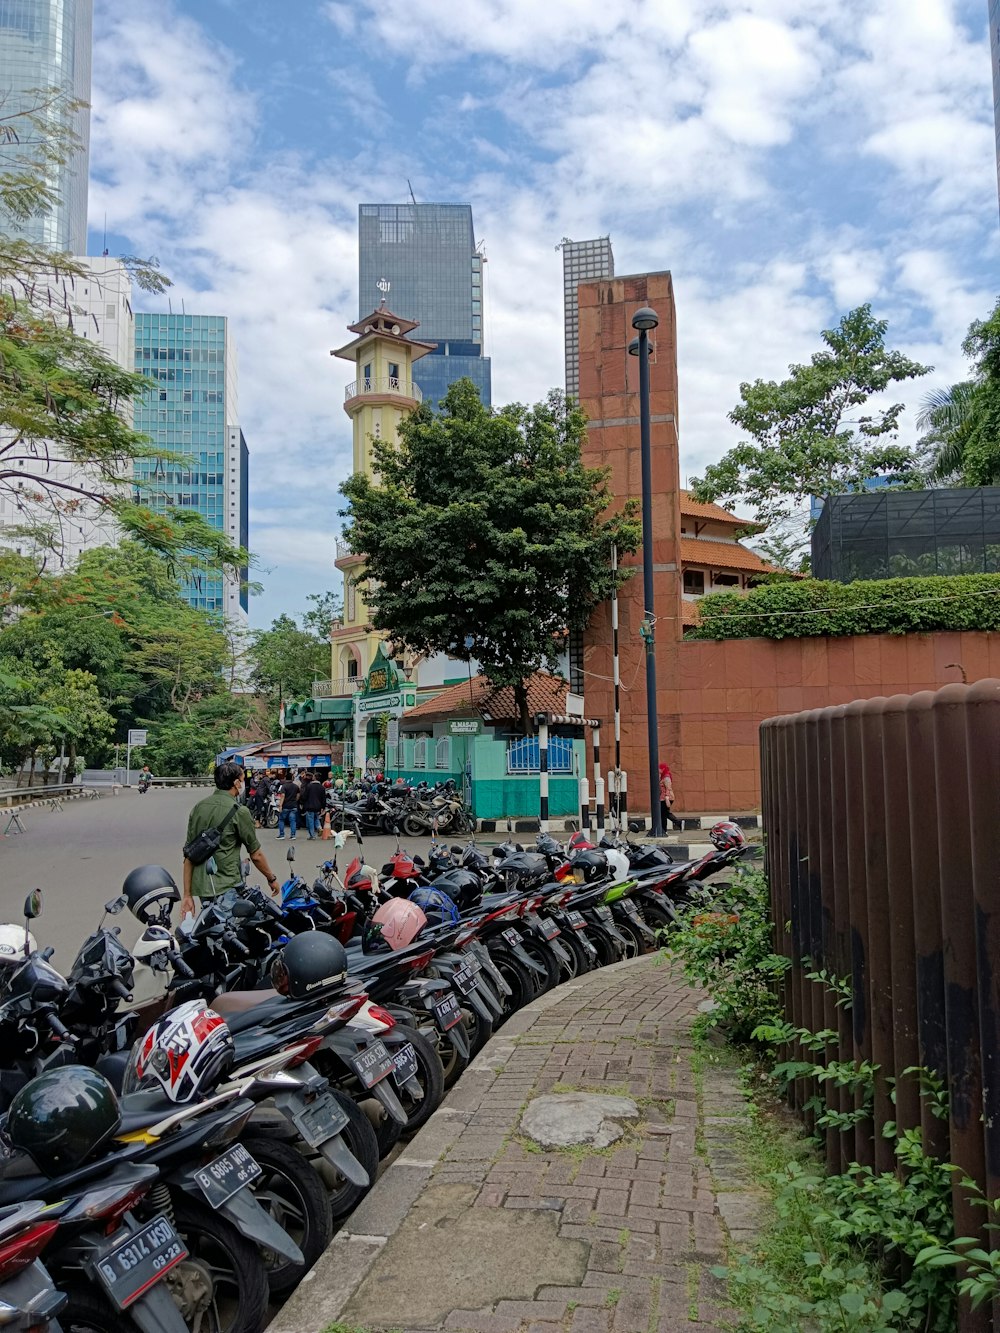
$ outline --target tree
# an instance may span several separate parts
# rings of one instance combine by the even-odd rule
[[[333,597],[328,593],[323,595],[313,594],[310,599],[316,603],[315,608],[302,616],[303,626],[299,626],[292,617],[284,614],[276,618],[268,629],[251,633],[247,656],[251,665],[250,682],[253,689],[267,700],[272,721],[276,721],[278,708],[282,700],[307,697],[312,694],[313,681],[328,677],[330,669],[330,648],[328,610],[332,615]],[[325,622],[325,629],[321,634],[314,626]]]
[[[61,781],[74,781],[79,753],[92,757],[106,753],[114,727],[114,719],[104,706],[99,693],[96,679],[91,673],[76,669],[66,669],[59,661],[53,661],[39,697],[39,703],[49,709],[60,720],[54,728],[54,739],[65,742],[68,764]]]
[[[741,403],[728,415],[748,436],[692,484],[697,500],[731,502],[741,499],[754,508],[758,521],[769,524],[787,515],[814,495],[825,496],[859,488],[873,476],[887,476],[903,486],[920,479],[914,453],[896,439],[903,403],[865,411],[868,399],[898,382],[922,376],[930,369],[885,346],[887,321],[875,319],[867,303],[843,316],[837,327],[821,334],[826,349],[813,355],[808,365],[790,365],[788,378],[780,382],[759,380],[740,384]]]
[[[963,343],[963,352],[973,363],[973,378],[926,396],[917,425],[925,432],[920,443],[933,452],[931,474],[934,479],[964,486],[990,485],[1000,481],[1000,303],[999,299],[987,320],[973,322]]]
[[[377,480],[356,473],[341,488],[348,502],[349,546],[367,557],[363,588],[375,626],[415,653],[444,652],[465,661],[475,658],[494,684],[515,687],[523,727],[528,728],[525,679],[543,665],[554,671],[568,631],[584,627],[596,605],[609,596],[616,579],[609,566],[613,543],[622,554],[636,550],[641,532],[630,504],[609,515],[608,472],[585,467],[580,459],[586,416],[557,392],[532,407],[516,404],[494,411],[482,404],[470,380],[462,380],[449,387],[439,416],[424,405],[400,424],[398,445],[377,438],[372,442]]]
[[[329,642],[330,630],[335,619],[341,614],[342,606],[340,594],[329,590],[325,592],[309,594],[306,600],[312,604],[309,610],[302,614],[301,619],[304,628],[325,642]]]

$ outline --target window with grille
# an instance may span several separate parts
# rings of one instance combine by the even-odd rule
[[[539,742],[537,737],[521,737],[509,740],[507,754],[507,774],[527,774],[538,773],[540,768]],[[573,751],[572,740],[564,737],[550,737],[548,745],[548,769],[550,773],[563,774],[572,772],[572,757]]]

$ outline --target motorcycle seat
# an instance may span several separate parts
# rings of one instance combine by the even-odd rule
[[[289,999],[272,990],[264,989],[248,991],[231,991],[216,996],[212,1002],[212,1008],[225,1018],[230,1030],[236,1034],[271,1018],[282,1016],[290,1006]]]
[[[179,1107],[160,1090],[132,1093],[120,1098],[121,1124],[116,1136],[120,1138],[128,1134],[141,1131],[178,1111]]]

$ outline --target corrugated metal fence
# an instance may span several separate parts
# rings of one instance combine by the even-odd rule
[[[838,1060],[871,1060],[879,1065],[874,1112],[877,1126],[891,1119],[904,1128],[922,1124],[925,1142],[978,1182],[992,1200],[1000,1193],[1000,679],[912,695],[873,699],[769,720],[761,726],[761,753],[768,868],[779,948],[794,960],[787,984],[786,1016],[798,1027],[839,1030]],[[894,1168],[893,1145],[865,1120],[846,1132],[827,1130],[826,1143],[830,1169],[839,1170],[852,1159],[887,1171]],[[945,1080],[951,1101],[948,1121],[933,1118],[913,1076],[901,1077],[911,1066],[924,1066]],[[976,1234],[984,1221],[982,1209],[969,1206],[956,1175],[954,1193],[957,1235]],[[853,1006],[837,1009],[835,993],[805,975],[819,968],[852,980]],[[986,1312],[963,1318],[962,1329],[994,1328]],[[795,1099],[810,1123],[809,1093],[799,1084]],[[893,1107],[886,1075],[896,1079],[897,1104]],[[840,1108],[850,1110],[853,1098],[842,1088]]]

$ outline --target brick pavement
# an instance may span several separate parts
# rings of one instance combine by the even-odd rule
[[[710,1267],[723,1259],[730,1236],[738,1245],[753,1240],[756,1198],[733,1148],[734,1128],[747,1120],[735,1072],[693,1047],[688,1033],[700,996],[685,985],[661,957],[651,956],[588,975],[543,997],[510,1020],[479,1057],[428,1124],[403,1151],[272,1325],[272,1333],[318,1333],[336,1317],[362,1329],[497,1333],[688,1333],[731,1326],[733,1317]],[[541,1149],[519,1133],[519,1115],[532,1096],[578,1090],[621,1093],[637,1101],[641,1120],[611,1149]],[[476,1255],[463,1254],[459,1280],[451,1285],[450,1255],[465,1237],[496,1265],[494,1248],[510,1254],[508,1270],[478,1274]],[[535,1230],[526,1252],[517,1227],[530,1221]],[[562,1269],[573,1275],[555,1285],[547,1274]]]

